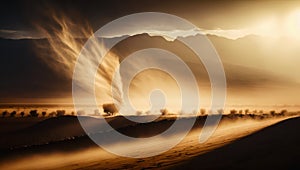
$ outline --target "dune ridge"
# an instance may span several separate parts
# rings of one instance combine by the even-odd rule
[[[179,145],[167,152],[157,156],[141,159],[122,158],[108,153],[100,148],[85,135],[58,141],[54,141],[31,146],[11,149],[1,149],[0,162],[3,166],[2,167],[13,169],[19,169],[18,165],[23,165],[23,169],[30,168],[30,169],[38,167],[43,170],[43,165],[29,161],[35,155],[39,155],[39,163],[45,162],[46,160],[52,162],[53,164],[49,164],[50,167],[61,169],[75,169],[79,168],[100,169],[98,168],[113,169],[124,168],[123,165],[131,169],[152,168],[150,167],[161,168],[174,168],[174,165],[181,167],[177,164],[183,162],[198,156],[212,151],[217,148],[221,147],[235,140],[260,130],[261,129],[283,120],[291,118],[286,116],[265,117],[261,116],[239,115],[228,115],[223,117],[218,129],[208,142],[201,144],[198,143],[198,137],[202,126],[205,120],[205,116],[198,117],[193,129],[190,133]],[[161,126],[161,130],[167,127],[176,119],[172,117],[166,117],[166,118],[149,123],[142,124],[126,125],[117,129],[119,131],[125,134],[127,133],[132,136],[136,136],[145,135],[141,137],[156,135],[156,131],[151,132],[150,129]],[[30,129],[36,127],[42,127],[50,122],[63,121],[70,119],[75,122],[76,118],[72,117],[63,117],[55,119],[45,120],[26,129]],[[115,120],[119,123],[126,120],[125,119],[118,117],[117,118],[108,120],[111,121]],[[60,157],[68,157],[68,159],[63,162],[60,161]],[[76,163],[79,158],[84,162]],[[27,162],[25,167],[21,162]],[[148,133],[143,133],[148,130]]]
[[[265,128],[255,133],[237,140],[223,147],[217,149],[206,154],[198,156],[177,165],[173,165],[166,169],[180,169],[184,168],[193,169],[264,169],[300,169],[299,161],[300,163],[300,138],[298,131],[300,128],[300,117],[284,120],[278,123]]]

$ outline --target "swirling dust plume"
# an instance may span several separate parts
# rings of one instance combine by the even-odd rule
[[[122,83],[120,73],[117,69],[119,65],[119,57],[111,52],[109,51],[104,57],[100,66],[99,65],[100,56],[103,56],[105,45],[94,36],[91,26],[87,23],[75,23],[70,18],[56,14],[52,14],[50,24],[37,25],[38,30],[44,35],[46,36],[47,41],[44,43],[36,43],[38,51],[38,55],[53,69],[67,78],[72,79],[75,64],[80,53],[83,50],[85,42],[90,39],[90,44],[88,52],[83,53],[83,62],[77,63],[78,71],[84,71],[83,75],[92,75],[87,73],[93,69],[97,70],[95,77],[87,76],[83,76],[74,81],[80,82],[79,86],[83,89],[87,90],[88,93],[93,93],[94,86],[98,94],[97,99],[99,104],[116,102],[114,103],[119,106],[122,102]],[[95,78],[95,84],[91,84],[85,83],[87,78]]]

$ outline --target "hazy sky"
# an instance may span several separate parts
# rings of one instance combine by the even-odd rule
[[[122,16],[138,12],[146,12],[153,11],[170,13],[186,19],[199,27],[201,31],[205,33],[215,46],[223,62],[228,84],[228,94],[227,101],[231,103],[272,104],[300,104],[298,98],[300,94],[299,86],[300,82],[299,70],[300,58],[300,1],[231,1],[227,2],[221,1],[210,2],[205,1],[110,1],[105,3],[97,1],[5,1],[1,3],[0,37],[1,49],[0,76],[1,80],[0,89],[0,102],[46,102],[55,100],[55,102],[66,101],[71,97],[71,80],[41,59],[41,52],[37,53],[36,44],[44,43],[46,35],[42,33],[36,28],[40,25],[47,25],[56,24],[50,19],[52,14],[58,12],[57,17],[62,19],[64,15],[73,20],[76,24],[89,23],[94,31],[113,20]],[[46,58],[48,53],[45,50]],[[192,67],[197,69],[197,65]]]

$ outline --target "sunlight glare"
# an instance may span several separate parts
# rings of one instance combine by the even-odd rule
[[[291,37],[289,38],[293,38],[300,39],[300,9],[294,11],[287,17],[285,27],[286,25],[286,36]]]

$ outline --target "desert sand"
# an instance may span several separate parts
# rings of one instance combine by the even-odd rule
[[[177,165],[172,165],[169,169],[180,169],[184,168],[193,169],[299,169],[300,155],[300,138],[298,133],[300,126],[300,118],[288,119],[265,128],[255,133],[237,140],[223,147],[217,149],[206,154],[198,156]]]
[[[67,116],[44,119],[36,118],[3,118],[1,121],[11,122],[3,125],[3,128],[0,133],[1,139],[0,147],[1,151],[0,160],[0,169],[121,169],[150,169],[154,168],[165,169],[199,169],[240,168],[267,168],[280,167],[284,169],[289,168],[297,168],[299,160],[299,135],[297,135],[300,121],[297,114],[292,116],[272,116],[228,115],[223,117],[217,129],[211,138],[204,143],[199,143],[199,135],[206,117],[204,116],[198,117],[193,129],[177,146],[166,152],[156,156],[145,158],[131,158],[121,157],[110,153],[102,149],[87,137],[75,116]],[[165,130],[173,123],[175,119],[171,117],[163,117],[153,122],[149,123],[140,124],[132,122],[120,116],[107,118],[107,122],[121,133],[136,137],[147,137],[152,136]],[[87,117],[86,119],[91,126],[98,125],[99,120],[95,118]],[[159,147],[153,146],[150,141],[146,146],[151,147]],[[122,147],[126,147],[126,143],[121,143]],[[136,153],[143,154],[143,150]]]

